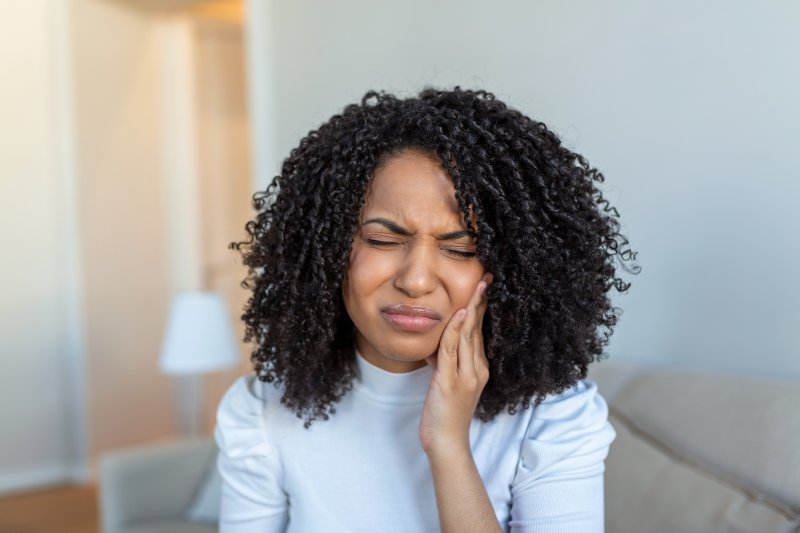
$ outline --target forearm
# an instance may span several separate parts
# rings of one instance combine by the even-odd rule
[[[442,533],[502,533],[502,528],[498,522],[490,500],[475,464],[470,449],[460,451],[440,454],[429,454],[441,529]]]

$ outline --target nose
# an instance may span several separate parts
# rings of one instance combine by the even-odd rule
[[[436,246],[428,244],[417,243],[406,248],[406,252],[403,256],[394,279],[394,286],[411,298],[417,298],[434,291],[438,283],[438,277],[436,271]]]

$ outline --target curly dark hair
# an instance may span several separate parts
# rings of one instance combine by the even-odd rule
[[[587,376],[588,364],[601,357],[621,310],[611,305],[607,294],[612,286],[624,293],[631,286],[615,276],[614,256],[627,272],[637,273],[636,253],[627,248],[628,241],[619,231],[618,213],[594,185],[605,178],[581,156],[565,148],[558,137],[543,124],[506,105],[490,92],[457,88],[451,90],[423,89],[418,96],[402,99],[385,92],[368,91],[358,104],[352,104],[304,137],[283,162],[281,172],[265,190],[252,196],[256,217],[245,225],[249,239],[229,246],[240,251],[249,271],[241,286],[252,291],[242,316],[246,325],[245,342],[255,341],[251,358],[259,380],[283,384],[282,402],[308,425],[335,412],[335,404],[350,389],[355,375],[354,326],[345,309],[341,289],[366,188],[376,167],[392,155],[410,148],[436,156],[452,179],[467,232],[477,240],[478,260],[493,274],[483,326],[486,353],[491,374],[474,414],[486,422],[506,408],[509,413],[538,404],[549,394],[561,392]],[[476,233],[467,208],[471,204],[478,221]]]

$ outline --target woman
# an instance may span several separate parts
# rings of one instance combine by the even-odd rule
[[[235,244],[251,271],[244,285],[253,291],[244,313],[247,341],[254,341],[255,375],[242,377],[228,390],[219,407],[216,432],[223,485],[221,532],[246,532],[603,531],[603,463],[615,434],[595,383],[585,379],[588,365],[603,351],[617,318],[606,294],[613,284],[620,292],[630,287],[615,276],[614,258],[635,259],[619,229],[617,215],[594,185],[604,177],[580,156],[566,149],[551,131],[484,92],[456,89],[449,91],[427,89],[407,100],[372,91],[305,137],[292,152],[267,190],[254,196],[257,217],[247,225],[248,241]]]

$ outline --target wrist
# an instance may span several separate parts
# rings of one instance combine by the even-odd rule
[[[429,461],[432,465],[439,464],[452,464],[462,462],[466,459],[472,460],[472,455],[468,439],[467,441],[457,440],[459,441],[446,441],[442,442],[437,445],[424,450],[427,456]]]

